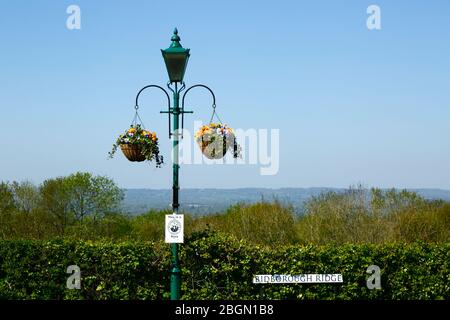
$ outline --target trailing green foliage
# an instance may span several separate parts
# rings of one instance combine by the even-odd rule
[[[151,161],[155,160],[156,167],[160,168],[164,162],[163,156],[160,155],[159,144],[156,132],[152,132],[144,129],[141,124],[137,123],[133,123],[125,132],[118,137],[116,141],[113,145],[112,149],[109,153],[109,158],[113,158],[119,146],[124,145],[129,145],[133,146],[138,147],[140,152],[146,161]],[[137,112],[135,118],[135,120],[138,116]]]
[[[183,275],[182,299],[450,299],[450,244],[429,244],[425,243],[372,245],[368,244],[335,246],[336,245],[319,246],[307,245],[285,246],[271,249],[266,246],[257,246],[229,235],[223,235],[209,231],[192,233],[181,248],[181,262]],[[168,245],[158,242],[141,242],[37,241],[0,241],[0,298],[5,299],[167,299],[169,290],[170,251]],[[257,274],[289,274],[296,275],[306,273],[343,273],[344,284],[291,284],[287,285],[265,284],[252,284],[252,277]],[[381,268],[381,290],[369,290],[366,286],[368,275],[365,270],[373,263]],[[81,270],[81,289],[66,289],[66,281],[69,276],[66,272],[68,265],[78,265]]]

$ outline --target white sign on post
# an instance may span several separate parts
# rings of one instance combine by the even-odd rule
[[[182,214],[169,214],[165,216],[165,242],[168,243],[183,243],[184,241],[184,215]]]

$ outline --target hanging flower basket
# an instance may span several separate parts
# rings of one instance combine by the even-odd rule
[[[223,158],[226,154],[228,150],[233,149],[233,157],[236,158],[240,156],[240,147],[237,143],[233,130],[225,124],[217,123],[210,123],[209,125],[205,125],[200,128],[195,135],[195,139],[201,150],[204,155],[209,159],[219,159]]]
[[[142,162],[146,160],[146,158],[144,154],[142,154],[142,147],[138,145],[124,144],[120,144],[120,147],[123,153],[128,160],[134,162]]]
[[[125,156],[129,161],[136,162],[151,161],[155,160],[157,168],[163,164],[163,158],[159,153],[158,139],[156,133],[143,129],[140,124],[132,124],[128,130],[124,134],[120,135],[108,156],[112,159],[119,146]]]

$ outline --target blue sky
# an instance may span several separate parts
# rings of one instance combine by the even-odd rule
[[[45,179],[78,171],[87,171],[112,177],[121,187],[167,188],[171,187],[171,165],[159,170],[147,164],[130,164],[119,154],[114,160],[107,160],[107,154],[116,136],[129,125],[133,115],[134,97],[139,89],[148,84],[166,85],[167,75],[159,49],[168,47],[173,27],[178,27],[182,45],[192,50],[185,78],[187,86],[202,82],[215,90],[219,115],[234,128],[280,128],[280,168],[277,175],[261,177],[258,165],[222,166],[186,165],[181,168],[180,187],[346,187],[359,183],[369,186],[410,188],[421,187],[450,189],[450,1],[254,1],[40,1],[31,1],[1,1],[0,10],[0,123],[1,135],[0,180],[30,180],[38,184]],[[168,154],[167,119],[159,114],[166,103],[158,92],[147,92],[141,99],[142,116],[146,125],[160,134],[162,151]],[[188,129],[197,120],[208,121],[210,114],[210,100],[206,93],[199,90],[188,98],[196,114],[187,117]],[[66,29],[67,7],[72,4],[81,7],[81,30]],[[381,30],[367,30],[367,6],[375,4],[381,8]]]

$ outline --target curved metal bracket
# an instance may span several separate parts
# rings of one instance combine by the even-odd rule
[[[178,90],[177,82],[175,82],[174,89],[170,86],[174,83],[169,81],[167,84],[167,88],[173,93],[177,93],[178,94],[186,88],[186,86],[184,82],[181,82],[181,86]]]
[[[171,86],[172,82],[168,81],[170,82],[167,82],[167,85],[166,85],[169,90],[173,93],[175,93],[175,92],[174,88],[173,90]]]
[[[138,93],[135,100],[135,108],[136,110],[139,108],[138,101],[140,95],[145,89],[152,88],[152,87],[161,89],[165,94],[167,98],[168,102],[168,108],[167,113],[168,111],[169,127],[169,139],[170,137],[171,128],[170,109],[170,98],[168,93],[165,89],[158,85],[148,85],[144,87],[138,92]],[[168,88],[171,90],[172,90],[170,87]]]
[[[186,87],[185,83],[183,82],[182,81],[182,85],[178,91],[178,93],[181,93]]]
[[[184,107],[185,97],[188,92],[192,89],[196,87],[201,87],[206,89],[211,93],[213,100],[213,102],[212,107],[215,108],[216,106],[216,100],[214,92],[207,86],[202,84],[196,84],[198,85],[194,85],[188,88],[183,95],[182,100],[181,110],[182,114],[182,131],[184,127],[184,113],[192,113],[188,111],[184,111]],[[183,85],[182,89],[184,89],[184,82]]]
[[[153,87],[161,89],[165,94],[167,98],[168,102],[168,108],[170,108],[170,98],[168,93],[165,89],[158,85],[148,85],[140,89],[140,90],[137,95],[135,101],[135,106],[139,107],[138,106],[138,100],[140,95],[145,89]]]
[[[196,84],[198,85],[194,85],[190,87],[189,87],[183,95],[182,100],[182,110],[184,110],[184,102],[186,94],[192,89],[196,87],[202,87],[206,89],[212,94],[213,100],[213,106],[215,106],[216,99],[215,98],[214,92],[207,86],[202,84]]]

